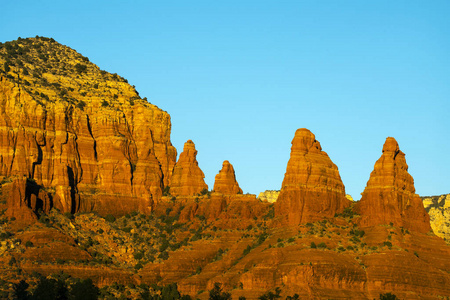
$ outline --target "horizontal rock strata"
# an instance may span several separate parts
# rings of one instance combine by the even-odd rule
[[[373,226],[383,224],[390,224],[407,229],[425,233],[431,231],[429,217],[423,206],[421,199],[415,192],[414,181],[412,177],[408,172],[408,166],[406,162],[405,155],[399,148],[397,141],[393,137],[388,137],[383,147],[382,154],[380,158],[376,162],[360,201],[357,203],[356,210],[361,216],[360,224],[363,226]]]
[[[325,218],[332,218],[336,213],[340,213],[350,203],[345,196],[345,189],[340,177],[338,169],[328,156],[326,152],[322,151],[321,145],[315,138],[314,134],[307,129],[302,128],[297,130],[293,139],[290,158],[287,167],[281,190],[276,203],[276,214],[279,216],[286,216],[289,224],[294,225],[319,220]]]

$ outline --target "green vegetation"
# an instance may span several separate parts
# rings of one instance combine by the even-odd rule
[[[379,299],[382,300],[399,300],[399,298],[395,295],[391,293],[383,293],[385,294],[380,294],[380,295]]]
[[[252,245],[248,245],[246,249],[243,252],[243,256],[247,255],[253,249],[259,246],[268,238],[269,234],[265,231],[262,232],[262,233],[258,235],[256,240]]]
[[[322,242],[318,244],[317,247],[321,249],[326,249],[327,247],[326,243]]]
[[[206,195],[210,196],[210,193],[206,188],[204,189],[200,192],[200,195]]]
[[[143,268],[143,266],[140,262],[138,263],[134,266],[135,271],[136,270],[139,270]]]
[[[84,72],[86,72],[87,68],[87,66],[83,64],[77,63],[75,66],[75,68],[76,72],[80,74]]]
[[[354,208],[354,204],[353,204],[350,206],[345,208],[343,212],[339,214],[336,214],[335,217],[340,217],[352,219],[356,216],[359,215],[353,210]]]
[[[7,231],[5,232],[0,233],[0,240],[4,240],[7,239],[12,236],[12,233],[11,233]]]
[[[274,207],[273,202],[270,206],[269,210],[266,215],[263,216],[263,220],[266,220],[273,219],[275,215],[274,211]]]
[[[168,186],[164,187],[163,192],[163,196],[171,196],[170,192],[170,188],[171,187]]]
[[[11,295],[13,299],[24,300],[45,300],[49,299],[70,300],[85,300],[108,299],[132,299],[165,300],[191,300],[192,298],[187,295],[181,295],[175,282],[164,286],[141,284],[137,286],[133,284],[126,285],[117,283],[107,286],[105,286],[100,289],[95,285],[91,279],[83,279],[73,278],[69,275],[63,273],[53,274],[48,277],[44,277],[38,273],[36,273],[37,282],[33,280],[28,282],[23,280],[12,285],[12,291]],[[6,293],[1,295],[9,298]],[[216,298],[219,299],[232,299],[230,298]]]
[[[277,299],[281,298],[280,293],[281,295],[281,289],[278,287],[277,287],[274,292],[270,291],[264,294],[257,299],[262,300],[270,300]]]
[[[109,222],[114,222],[116,219],[113,215],[109,214],[105,217],[105,220]]]
[[[18,283],[13,285],[13,295],[15,299],[19,299],[26,300],[24,299],[35,300],[58,299],[65,300],[63,299],[78,300],[93,300],[98,299],[99,293],[99,289],[93,283],[91,279],[79,280],[81,279],[72,279],[71,282],[72,283],[69,287],[69,277],[65,277],[61,276],[60,278],[52,278],[40,277],[34,289],[30,291],[30,286],[26,281],[22,280]]]
[[[390,250],[392,247],[392,243],[389,241],[385,241],[383,244],[383,246],[387,246]]]
[[[356,229],[351,229],[350,234],[353,235],[357,237],[361,237],[361,238],[365,235],[365,231]]]
[[[219,248],[219,249],[216,254],[214,258],[213,257],[212,261],[217,261],[221,260],[224,254],[227,254],[225,253],[229,250],[228,249],[224,250],[221,249],[223,248]]]
[[[243,256],[247,255],[249,253],[251,253],[249,252],[253,249],[249,244],[245,250],[244,248],[243,255]]]
[[[19,86],[27,93],[32,95],[34,101],[43,106],[48,102],[65,102],[68,106],[71,105],[83,110],[89,103],[86,98],[87,92],[95,98],[100,100],[103,107],[111,107],[112,102],[118,103],[119,96],[124,95],[130,103],[137,101],[147,104],[139,95],[135,87],[122,85],[121,83],[127,83],[127,80],[117,75],[101,70],[88,59],[69,47],[57,43],[54,39],[37,36],[33,38],[19,39],[10,42],[0,43],[0,73]]]
[[[223,291],[222,290],[221,284],[216,282],[214,285],[214,286],[209,292],[209,300],[231,300],[231,294]]]

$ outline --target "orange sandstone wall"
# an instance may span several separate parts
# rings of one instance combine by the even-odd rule
[[[84,210],[110,211],[117,201],[127,201],[132,198],[132,205],[128,206],[129,211],[140,209],[151,210],[153,203],[161,197],[164,184],[168,184],[176,157],[176,151],[170,141],[171,122],[169,114],[142,100],[133,105],[117,103],[115,107],[103,106],[95,102],[90,102],[82,109],[68,102],[58,101],[43,103],[16,84],[0,76],[0,176],[24,176],[53,191],[52,197],[54,206],[65,212],[74,212]],[[89,203],[80,203],[80,199],[89,199]],[[121,211],[111,211],[117,214]]]

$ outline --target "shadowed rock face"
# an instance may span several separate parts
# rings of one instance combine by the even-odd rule
[[[230,161],[224,160],[222,168],[216,176],[214,186],[214,191],[225,194],[236,194],[241,193],[242,195],[242,190],[239,186],[236,180],[235,173],[233,166],[228,162]]]
[[[37,201],[36,194],[32,194],[30,190],[31,189],[25,177],[15,179],[11,184],[8,194],[6,216],[15,218],[21,222],[26,223],[32,223],[38,219],[35,213],[38,209],[37,205]],[[47,213],[49,203],[45,203],[39,207],[42,208],[47,208]]]
[[[197,151],[194,144],[190,139],[184,144],[184,148],[174,168],[170,184],[170,193],[174,196],[189,196],[197,194],[203,190],[208,188],[204,180],[205,175],[200,168],[196,159]]]
[[[407,229],[425,233],[431,230],[429,217],[424,208],[421,200],[419,196],[415,194],[414,180],[408,172],[408,166],[406,162],[405,155],[399,148],[397,141],[393,137],[388,137],[383,147],[382,154],[375,164],[374,169],[371,174],[368,182],[360,200],[357,204],[356,210],[361,216],[360,225],[365,226],[370,226],[393,223],[394,226],[403,227]]]
[[[276,205],[276,214],[279,216],[286,216],[290,226],[332,217],[337,213],[343,212],[341,211],[351,203],[345,198],[345,189],[340,177],[338,169],[328,156],[322,149],[319,142],[315,138],[314,134],[307,129],[302,128],[297,130],[292,141],[291,153],[282,187]]]

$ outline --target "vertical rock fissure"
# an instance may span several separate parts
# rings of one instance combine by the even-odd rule
[[[32,164],[32,171],[31,178],[34,178],[35,171],[36,165],[41,165],[43,156],[43,153],[41,147],[38,142],[36,138],[36,134],[35,133],[34,138],[36,145],[38,153],[38,156],[36,160]],[[45,147],[45,142],[44,145]]]
[[[14,163],[17,146],[17,136],[18,135],[14,134],[14,130],[12,130],[13,136],[13,148],[11,161],[10,166],[8,171],[7,169],[7,173],[10,177],[12,175],[13,163]]]
[[[97,150],[97,144],[96,140],[93,135],[91,126],[90,121],[89,115],[86,114],[87,124],[88,131],[93,140],[93,144],[94,156],[95,160],[98,161]]]

